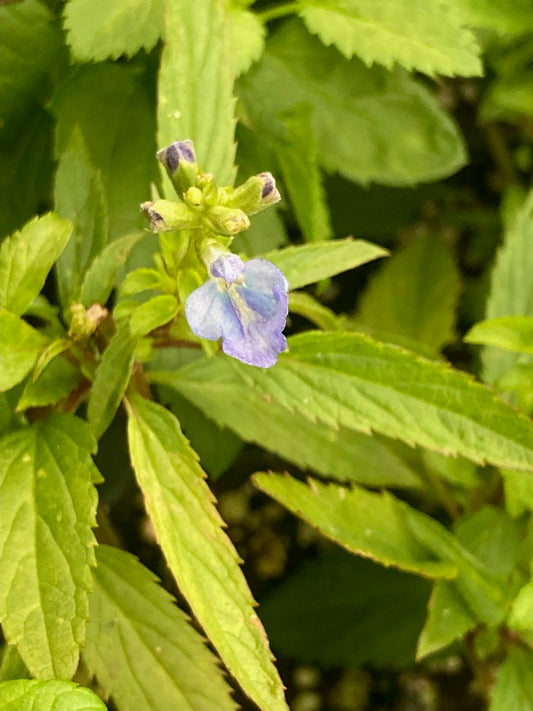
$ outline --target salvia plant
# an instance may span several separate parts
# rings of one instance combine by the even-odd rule
[[[287,3],[259,0],[2,0],[0,10],[0,246],[1,621],[0,710],[249,711],[533,711],[533,193],[528,193],[533,157],[533,7],[530,0],[299,0]]]

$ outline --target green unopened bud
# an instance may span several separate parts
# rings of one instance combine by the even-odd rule
[[[245,212],[239,209],[234,209],[221,206],[216,206],[208,210],[206,218],[209,225],[216,233],[224,235],[234,235],[245,230],[250,226],[250,222]]]
[[[193,142],[189,140],[175,142],[157,153],[157,157],[164,166],[177,192],[180,197],[191,187],[195,184],[198,173],[198,167],[195,156]]]
[[[150,228],[155,232],[173,231],[198,227],[200,218],[185,205],[180,202],[175,202],[161,199],[154,202],[146,202],[141,204],[141,207],[149,217],[150,221]]]
[[[227,207],[239,208],[249,215],[254,214],[279,201],[281,197],[276,187],[275,179],[270,173],[266,172],[250,177],[245,183],[229,193],[225,203]]]
[[[202,191],[204,195],[206,204],[210,207],[220,204],[219,195],[219,190],[214,175],[210,173],[202,173],[198,176],[197,185]]]
[[[203,192],[197,187],[191,187],[184,193],[183,198],[184,202],[192,209],[197,209],[203,207],[205,204],[205,198]]]
[[[87,340],[96,330],[101,323],[108,315],[108,310],[97,302],[87,309],[80,303],[73,303],[70,308],[72,315],[68,334],[70,338],[77,342],[82,342]]]

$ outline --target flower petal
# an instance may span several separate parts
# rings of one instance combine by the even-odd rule
[[[222,336],[222,324],[227,298],[227,294],[219,290],[216,282],[211,280],[206,282],[190,294],[186,303],[186,317],[190,327],[195,334],[200,337],[212,340],[216,340]]]

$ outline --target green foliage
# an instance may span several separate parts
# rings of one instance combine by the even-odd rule
[[[234,7],[230,6],[228,15],[230,44],[233,58],[233,71],[235,76],[245,73],[254,61],[258,60],[263,52],[266,32],[264,26],[256,15],[252,12]]]
[[[32,327],[25,321],[10,312],[0,307],[0,359],[2,363],[2,369],[0,375],[0,391],[6,391],[21,382],[31,369],[48,340],[44,334]]]
[[[497,347],[506,350],[523,353],[533,354],[533,316],[506,316],[479,322],[471,329],[465,337],[465,341],[472,343],[483,344]]]
[[[530,649],[513,648],[500,668],[494,689],[490,707],[490,711],[529,711],[533,702],[533,679],[531,675],[531,666],[533,662],[533,654]]]
[[[89,689],[81,687],[72,682],[56,680],[39,681],[29,680],[4,681],[0,686],[0,711],[31,711],[37,708],[41,711],[106,711],[106,707],[94,692]]]

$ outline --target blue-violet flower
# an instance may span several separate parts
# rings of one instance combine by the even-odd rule
[[[222,348],[225,353],[248,364],[263,368],[271,367],[276,363],[278,355],[287,347],[287,341],[282,332],[285,326],[288,309],[288,283],[282,272],[268,260],[258,258],[244,262],[235,254],[224,254],[213,261],[209,268],[211,278],[189,295],[186,304],[186,318],[193,332],[200,337],[212,340],[222,339]]]

